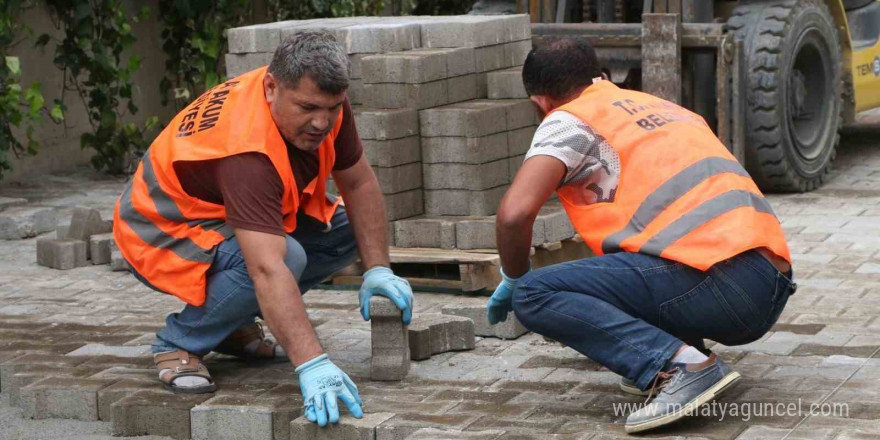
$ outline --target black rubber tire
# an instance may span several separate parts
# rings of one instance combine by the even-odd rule
[[[763,191],[800,192],[811,191],[821,185],[835,156],[842,122],[843,92],[841,52],[837,30],[828,8],[820,0],[791,0],[742,3],[736,7],[728,22],[728,27],[744,45],[747,67],[746,168]],[[822,93],[816,120],[809,124],[795,123],[790,116],[789,99],[790,79],[794,73],[795,51],[805,36],[815,48],[811,49],[815,53],[826,51],[819,56],[824,84],[807,99],[815,99],[815,93]],[[805,130],[815,131],[811,142],[801,142],[793,133],[794,129]]]

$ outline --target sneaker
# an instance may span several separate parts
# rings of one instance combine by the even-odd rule
[[[654,388],[659,386],[663,388],[652,402],[628,416],[625,427],[626,433],[635,433],[667,425],[693,413],[698,407],[711,401],[727,390],[740,379],[740,374],[731,370],[725,362],[713,354],[706,361],[696,364],[673,363],[669,371],[658,373]]]
[[[619,383],[619,388],[624,392],[632,395],[643,396],[651,396],[651,390],[642,390],[637,386],[635,382],[628,379],[622,376]]]

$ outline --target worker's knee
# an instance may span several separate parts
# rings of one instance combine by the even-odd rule
[[[284,261],[289,270],[292,272],[296,280],[300,280],[307,264],[307,255],[305,250],[299,242],[290,236],[286,234],[286,253]]]

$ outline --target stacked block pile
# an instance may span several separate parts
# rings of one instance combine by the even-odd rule
[[[293,21],[229,29],[228,76],[234,76],[270,63],[273,50],[287,37],[307,29],[330,29],[347,52],[351,62],[351,84],[347,95],[354,106],[357,125],[366,153],[385,196],[389,220],[394,221],[390,232],[392,244],[398,247],[418,247],[471,249],[496,247],[493,215],[523,160],[539,121],[521,83],[521,68],[532,45],[528,15],[430,17],[363,17]],[[559,205],[547,205],[535,226],[533,244],[538,245],[568,238],[575,235]]]

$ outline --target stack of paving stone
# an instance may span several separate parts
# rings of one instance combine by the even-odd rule
[[[69,225],[62,225],[55,228],[55,237],[44,237],[37,240],[37,264],[60,270],[66,270],[86,266],[89,261],[94,265],[110,264],[113,271],[128,270],[128,265],[117,248],[112,233],[113,224],[112,220],[102,220],[100,212],[95,209],[76,207],[72,212]]]

